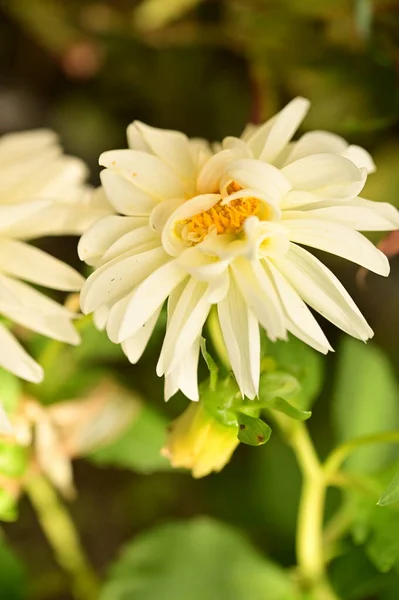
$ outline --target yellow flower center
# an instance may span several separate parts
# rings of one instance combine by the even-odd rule
[[[214,230],[218,234],[226,234],[237,235],[242,231],[244,223],[248,217],[259,214],[261,210],[261,202],[257,199],[253,197],[235,199],[227,204],[222,204],[222,199],[208,210],[199,213],[190,218],[180,222],[177,228],[178,233],[187,245],[194,245],[202,241],[207,234]],[[232,193],[241,189],[236,183],[231,183],[227,192]]]

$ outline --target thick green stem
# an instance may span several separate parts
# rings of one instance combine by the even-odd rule
[[[45,478],[41,476],[34,476],[26,483],[26,491],[36,511],[39,522],[60,566],[68,573],[71,579],[73,593],[75,600],[97,600],[99,593],[99,586],[97,578],[84,553],[74,524],[66,509],[59,499],[56,492]]]
[[[318,457],[306,426],[304,423],[297,422],[293,424],[291,420],[283,415],[278,415],[276,420],[283,431],[288,442],[295,454],[303,476],[303,482],[297,524],[297,539],[296,543],[297,559],[300,572],[306,584],[312,591],[318,600],[337,600],[335,595],[326,578],[325,572],[326,558],[324,552],[324,541],[323,537],[324,525],[324,513],[327,484],[323,467]]]
[[[292,430],[288,435],[289,442],[296,456],[303,475],[303,484],[300,501],[297,529],[297,554],[298,564],[305,579],[311,582],[315,582],[323,576],[324,570],[323,541],[323,525],[324,507],[326,488],[322,469],[307,429],[303,423],[296,423]]]
[[[305,579],[311,582],[319,580],[322,576],[324,572],[323,524],[325,495],[325,487],[324,482],[320,479],[305,478],[304,479],[299,508],[297,530],[297,556],[298,564]]]

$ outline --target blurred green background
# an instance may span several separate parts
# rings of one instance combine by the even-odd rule
[[[4,0],[0,5],[0,133],[45,126],[57,130],[67,151],[83,158],[90,166],[93,184],[98,184],[98,156],[103,150],[125,147],[125,127],[135,118],[155,126],[179,129],[190,135],[216,140],[228,135],[239,135],[247,122],[262,122],[297,94],[311,99],[312,107],[303,129],[328,129],[372,151],[378,170],[367,185],[364,197],[399,204],[399,2],[395,0],[129,0],[102,1],[76,0]],[[103,575],[125,541],[166,521],[206,515],[241,529],[259,549],[287,567],[295,563],[294,536],[300,477],[292,453],[276,436],[263,448],[240,447],[224,472],[196,482],[184,473],[171,473],[154,452],[167,420],[179,414],[187,403],[179,396],[165,406],[162,402],[162,382],[155,377],[153,357],[160,345],[160,335],[137,367],[130,366],[118,349],[104,342],[94,359],[99,370],[114,372],[124,385],[140,392],[157,411],[137,436],[133,450],[129,444],[117,470],[107,466],[113,460],[97,458],[101,468],[80,459],[75,466],[78,497],[70,506],[93,564]],[[337,389],[336,381],[347,359],[352,368],[383,369],[399,371],[399,240],[396,234],[384,245],[391,258],[392,276],[387,280],[368,274],[361,284],[354,266],[323,257],[350,290],[376,332],[373,350],[364,365],[350,356],[351,348],[326,358],[326,380],[309,426],[323,456],[333,446],[335,433],[330,416],[339,401],[351,403],[354,422],[365,405],[370,406],[370,423],[382,388],[373,379],[356,404],[356,389]],[[33,600],[67,600],[71,598],[27,501],[22,503],[19,522],[5,526],[8,540],[24,564],[27,596]],[[396,595],[381,595],[380,576],[363,553],[348,542],[348,561],[356,565],[364,585],[344,594],[344,598],[399,598],[395,580]],[[47,239],[41,245],[78,266],[75,238],[60,240]],[[197,600],[194,590],[167,594],[161,595],[131,594],[122,598]],[[219,559],[238,534],[223,528],[214,532]],[[323,324],[335,348],[343,343],[334,327]],[[338,561],[334,572],[338,582],[352,577]],[[215,596],[217,600],[236,600],[227,589]],[[15,591],[0,593],[2,600],[22,597]],[[198,521],[197,525],[206,537],[209,521]],[[164,530],[164,550],[168,553],[168,530]],[[247,600],[259,600],[255,592],[248,592]],[[204,589],[198,598],[214,598]],[[338,494],[331,494],[331,507],[337,503]]]

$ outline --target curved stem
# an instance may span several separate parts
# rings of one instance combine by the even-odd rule
[[[27,481],[25,489],[37,514],[38,519],[59,564],[70,575],[72,583],[72,589],[75,600],[97,600],[99,593],[99,584],[96,576],[85,555],[80,542],[78,533],[72,520],[66,509],[60,501],[55,491],[49,483],[43,476],[37,475]]]
[[[386,432],[359,437],[348,441],[342,444],[333,450],[325,461],[324,470],[327,476],[329,477],[336,473],[344,461],[352,452],[361,447],[366,445],[378,443],[399,443],[399,431],[393,431],[389,432]]]

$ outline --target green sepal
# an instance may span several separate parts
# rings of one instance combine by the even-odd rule
[[[215,386],[210,385],[209,379],[200,386],[200,397],[207,411],[212,417],[223,425],[237,427],[237,411],[242,404],[242,397],[235,380],[230,376],[223,380],[218,380]]]
[[[295,407],[282,398],[277,396],[269,401],[270,407],[271,408],[288,416],[296,420],[303,421],[307,420],[311,417],[312,413],[311,411],[306,411],[300,410]]]
[[[248,415],[243,413],[238,413],[237,418],[239,427],[238,438],[242,443],[253,446],[259,446],[265,444],[270,438],[272,431],[269,425],[260,419]]]

